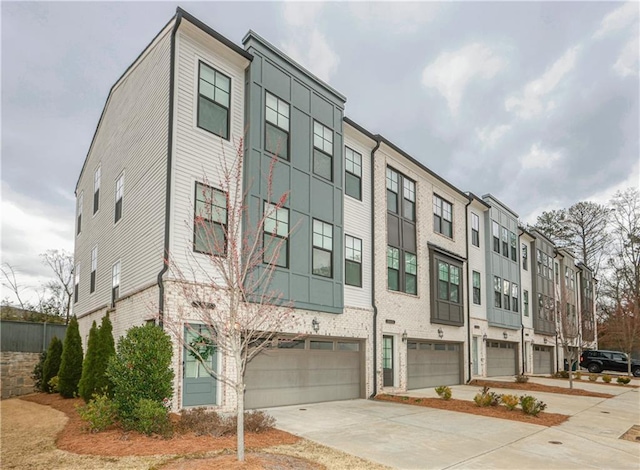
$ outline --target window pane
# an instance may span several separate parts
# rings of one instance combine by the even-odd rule
[[[361,200],[361,182],[360,178],[352,174],[347,172],[345,175],[345,193],[350,196],[356,199]]]
[[[417,294],[417,276],[412,274],[407,273],[405,276],[405,292],[411,294]]]
[[[318,248],[314,247],[313,252],[313,274],[322,276],[327,277],[332,277],[332,270],[331,257],[332,253]]]
[[[449,283],[443,280],[439,280],[438,283],[438,298],[442,300],[449,300]]]
[[[265,136],[265,150],[284,159],[288,160],[288,133],[269,123],[266,123]]]
[[[345,284],[360,287],[362,286],[361,273],[361,264],[350,260],[345,260]]]
[[[439,279],[448,282],[449,280],[449,265],[445,263],[441,262],[438,262]]]
[[[399,271],[390,267],[389,267],[387,271],[388,271],[388,286],[389,290],[398,291],[399,289]]]
[[[359,343],[343,342],[338,342],[338,350],[353,351],[359,351]]]
[[[398,212],[397,201],[398,197],[396,193],[390,190],[387,190],[387,210],[396,213]]]
[[[324,153],[314,149],[314,156],[313,169],[314,173],[320,176],[329,180],[332,180],[332,158]]]
[[[198,126],[224,138],[228,138],[228,110],[217,104],[213,103],[202,97],[199,97],[198,122]]]
[[[331,350],[333,350],[333,342],[331,341],[323,341],[311,340],[310,343],[310,349]]]
[[[403,199],[403,213],[404,217],[410,220],[415,220],[415,203],[406,199]]]
[[[459,303],[459,289],[458,285],[452,284],[451,283],[450,301],[452,302]]]
[[[398,193],[398,175],[396,172],[389,168],[387,168],[386,173],[386,177],[387,189],[388,189],[396,193]]]
[[[405,253],[405,272],[410,274],[417,275],[417,258],[415,254],[407,253]]]
[[[388,267],[397,270],[399,270],[399,249],[392,247],[388,247],[387,250],[387,263]]]
[[[450,281],[452,284],[459,285],[459,276],[460,270],[458,267],[454,266],[450,266]]]
[[[263,233],[263,245],[264,249],[263,256],[263,262],[282,267],[288,267],[288,239],[275,236],[268,233]]]

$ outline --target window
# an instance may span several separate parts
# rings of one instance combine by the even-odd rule
[[[451,265],[442,261],[438,261],[438,298],[441,300],[445,300],[456,303],[460,303],[460,269],[456,266]]]
[[[434,231],[435,231],[451,238],[452,238],[452,204],[442,199],[438,196],[434,195],[433,200],[434,224]]]
[[[400,257],[400,249],[389,246],[387,248],[387,260],[388,282],[388,290],[399,291],[400,289],[399,283]]]
[[[511,232],[509,232],[510,239],[511,255],[511,259],[516,262],[517,262],[517,239],[515,233]]]
[[[479,241],[479,216],[472,212],[471,217],[472,226],[471,228],[472,240],[472,244],[477,247],[479,247],[480,246]]]
[[[518,285],[512,282],[511,287],[512,305],[512,309],[515,313],[519,311],[519,296]]]
[[[361,181],[362,171],[362,155],[347,147],[345,147],[345,193],[350,196],[361,201],[362,197],[361,195],[362,189]]]
[[[502,255],[508,258],[509,256],[509,246],[508,235],[508,231],[505,227],[501,227],[502,241]]]
[[[94,174],[94,186],[93,209],[93,215],[99,210],[99,198],[101,179],[101,168],[102,167],[98,166]]]
[[[82,222],[83,200],[83,192],[81,192],[78,198],[77,205],[77,235],[81,234]]]
[[[123,205],[124,178],[124,173],[116,180],[115,197],[115,224],[122,218]]]
[[[565,285],[568,289],[569,285],[569,268],[565,266]]]
[[[502,306],[502,281],[500,277],[494,276],[494,307],[499,308],[503,307]]]
[[[522,244],[522,265],[524,270],[528,270],[528,247],[525,245],[527,244]]]
[[[79,263],[75,265],[74,276],[74,303],[77,303],[79,299],[79,292],[80,270],[80,263]]]
[[[481,280],[480,273],[475,271],[474,270],[472,274],[473,288],[473,303],[479,305],[481,304]]]
[[[263,238],[263,262],[286,268],[288,267],[289,241],[289,209],[265,202],[263,209],[264,213]]]
[[[407,220],[415,221],[415,183],[403,176],[403,215]]]
[[[560,271],[558,262],[555,262],[555,283],[560,286],[560,282],[559,277]]]
[[[507,280],[503,280],[503,308],[506,310],[510,310],[510,282]]]
[[[333,167],[332,163],[333,147],[333,131],[329,128],[314,120],[314,133],[313,142],[314,146],[313,161],[313,172],[317,175],[329,180],[333,180],[332,175]]]
[[[206,254],[221,255],[225,255],[227,242],[226,236],[227,212],[227,195],[223,191],[213,188],[202,183],[196,182],[195,187],[194,241],[194,251]]]
[[[229,136],[230,85],[231,79],[223,74],[200,61],[199,68],[198,104],[197,126],[205,130],[228,140]]]
[[[432,283],[432,290],[431,321],[434,323],[441,323],[460,326],[464,324],[463,299],[463,290],[461,272],[462,274],[462,262],[432,249],[432,279],[437,279],[437,282]]]
[[[538,275],[542,276],[542,253],[540,249],[537,249],[537,259]]]
[[[525,316],[529,316],[529,293],[526,289],[525,291],[524,289],[523,294],[524,314]]]
[[[266,94],[265,121],[265,150],[286,160],[289,160],[289,133],[290,129],[289,118],[289,104],[282,100],[267,92]]]
[[[398,187],[399,177],[398,173],[391,169],[387,167],[386,172],[387,203],[387,210],[395,213],[399,213],[398,204]]]
[[[409,294],[417,294],[417,256],[414,254],[405,252],[405,280],[404,285],[405,289],[404,291]]]
[[[112,266],[112,305],[115,305],[115,301],[119,298],[120,276],[121,270],[121,265],[119,260]]]
[[[362,240],[348,235],[345,235],[345,284],[358,287],[362,287]]]
[[[332,259],[333,249],[332,244],[333,230],[333,226],[319,220],[313,219],[313,251],[312,270],[313,274],[325,277],[332,278]]]
[[[97,262],[98,248],[96,245],[91,252],[91,264],[90,287],[90,293],[95,292],[96,282]]]
[[[500,253],[500,227],[498,223],[494,221],[492,221],[492,231],[493,245],[493,249],[496,253]]]

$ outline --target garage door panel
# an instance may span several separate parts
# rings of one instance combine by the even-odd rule
[[[552,368],[553,352],[551,347],[549,347],[534,345],[533,357],[534,361],[534,373],[545,374],[552,374]]]
[[[407,357],[408,389],[412,389],[432,387],[443,385],[455,385],[461,383],[461,361],[460,348],[458,344],[438,344],[415,342],[410,342]]]
[[[517,361],[516,343],[496,342],[492,341],[487,343],[487,376],[503,376],[514,375],[518,373],[517,368]]]

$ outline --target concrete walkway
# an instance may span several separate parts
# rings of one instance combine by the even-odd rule
[[[577,469],[594,468],[640,469],[640,443],[618,439],[633,425],[640,424],[640,393],[636,388],[607,386],[587,383],[588,387],[598,387],[597,392],[616,394],[614,398],[607,399],[532,392],[526,392],[546,402],[550,412],[567,414],[572,417],[562,425],[550,428],[519,422],[414,406],[365,400],[355,400],[274,408],[266,410],[277,419],[277,427],[311,440],[372,461],[400,469],[487,468],[497,469],[530,468],[573,468]],[[471,399],[478,390],[477,386],[453,386],[453,398]],[[433,389],[413,390],[407,395],[420,396],[435,396]],[[512,394],[521,395],[524,391],[512,390]],[[506,388],[495,391],[508,393]]]

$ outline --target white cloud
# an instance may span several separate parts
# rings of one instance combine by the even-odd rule
[[[453,52],[445,52],[441,54],[430,64],[424,70],[422,76],[422,83],[425,87],[436,89],[444,96],[453,115],[457,114],[465,89],[471,80],[479,78],[486,79],[491,79],[505,67],[505,61],[494,53],[489,47],[479,43],[473,43]]]
[[[551,99],[545,100],[548,95],[552,93],[565,77],[575,66],[580,47],[576,46],[567,50],[564,55],[553,64],[541,77],[528,83],[519,97],[512,96],[506,99],[505,104],[506,110],[515,112],[520,118],[527,119],[553,109],[556,107],[556,103]]]
[[[434,20],[441,6],[439,3],[432,2],[350,2],[349,7],[352,14],[361,24],[377,30],[383,27],[386,33],[397,34],[411,34],[416,32],[421,26]]]
[[[601,38],[613,32],[621,30],[638,21],[638,18],[640,10],[640,4],[636,1],[631,1],[626,3],[625,3],[605,16],[601,22],[599,28],[593,36],[595,38]]]
[[[483,146],[483,148],[488,149],[494,148],[498,142],[507,132],[511,130],[511,125],[503,124],[504,125],[493,126],[495,127],[487,126],[481,129],[476,129],[476,133]]]
[[[520,157],[520,162],[523,169],[543,169],[552,167],[555,164],[562,158],[562,153],[559,151],[549,151],[541,148],[540,144],[537,143],[532,145],[529,153]]]
[[[631,187],[640,187],[640,163],[636,163],[630,170],[627,179],[612,186],[594,193],[585,199],[586,200],[600,204],[607,205],[616,192],[625,190]]]
[[[636,35],[629,40],[620,53],[616,62],[613,66],[615,72],[622,77],[625,77],[630,75],[634,76],[638,76],[639,72],[638,67],[640,50],[639,45],[639,40]]]
[[[288,25],[299,27],[308,25],[313,23],[320,13],[323,7],[323,3],[319,2],[287,1],[289,2],[284,3],[283,14],[285,20]]]

